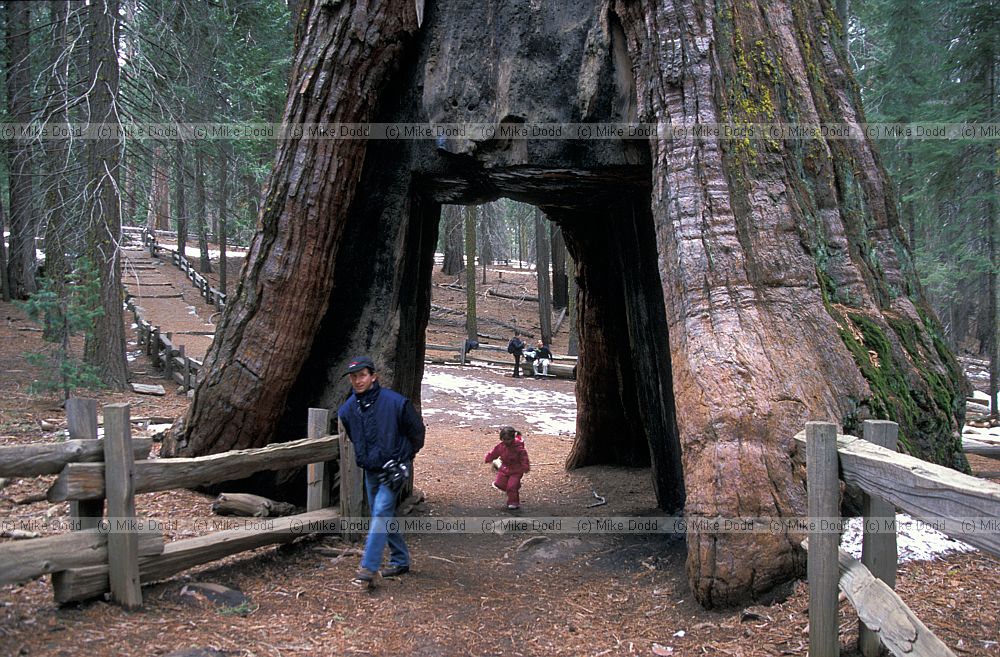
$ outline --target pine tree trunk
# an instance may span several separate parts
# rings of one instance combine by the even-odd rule
[[[258,231],[253,238],[243,275],[230,297],[205,364],[205,371],[183,425],[164,442],[165,454],[203,454],[268,444],[283,415],[283,411],[328,308],[344,228],[369,143],[365,140],[318,140],[290,137],[281,143],[267,188]],[[414,3],[400,0],[370,2],[362,12],[349,3],[331,4],[314,0],[302,3],[302,19],[309,29],[301,29],[290,78],[292,93],[283,118],[285,124],[318,122],[363,123],[372,119],[381,81],[395,68],[408,35],[417,30]],[[437,227],[424,223],[432,233],[425,236],[421,252],[431,265]],[[406,394],[419,389],[419,375],[415,381],[396,376],[395,387]],[[426,323],[426,315],[400,324],[419,332]],[[393,369],[390,363],[381,372],[383,382],[393,383]],[[440,212],[439,206],[427,206],[424,218]],[[423,360],[422,345],[407,357]],[[369,298],[351,294],[351,302],[365,302]],[[363,345],[347,344],[346,349],[370,350]],[[429,304],[429,277],[424,300]],[[378,245],[364,246],[365,254]]]
[[[568,305],[568,278],[566,274],[566,247],[561,228],[555,223],[551,221],[550,226],[551,260],[552,264],[552,302],[555,309],[566,309]]]
[[[464,209],[465,237],[465,253],[466,291],[466,332],[468,340],[476,340],[478,331],[477,324],[476,292],[476,272],[475,268],[476,254],[476,206],[468,205]]]
[[[98,368],[100,378],[114,390],[124,390],[127,384],[127,375],[122,307],[121,264],[118,244],[121,234],[121,212],[118,182],[121,145],[120,136],[89,140],[87,197],[89,226],[88,253],[98,272],[103,313],[97,320],[94,334],[87,336],[84,349],[86,362]],[[118,0],[91,0],[88,10],[88,32],[90,48],[90,92],[91,123],[118,124],[119,67],[117,50],[118,38]]]
[[[5,240],[2,235],[7,229],[6,214],[2,200],[0,200],[0,297],[5,302],[9,302],[11,299],[8,282],[7,273],[7,252]]]
[[[37,290],[35,275],[36,266],[33,218],[33,187],[32,139],[13,139],[6,142],[8,157],[9,185],[9,219],[10,231],[7,273],[10,295],[16,299],[25,299]],[[7,103],[11,122],[24,125],[29,123],[32,117],[30,70],[31,57],[29,50],[30,2],[7,3]]]
[[[464,235],[462,211],[459,206],[451,205],[445,205],[442,212],[444,251],[443,257],[442,272],[447,275],[456,275],[464,270],[463,256],[464,252]]]
[[[176,144],[174,163],[175,204],[177,216],[177,244],[179,253],[186,256],[186,249],[188,238],[189,219],[186,198],[187,171],[185,159],[184,141],[178,140]]]
[[[67,269],[65,240],[66,224],[68,162],[69,149],[66,141],[59,139],[49,139],[44,142],[46,150],[46,165],[45,196],[48,215],[45,233],[45,271],[51,288],[60,300],[65,297],[65,281]],[[67,51],[67,4],[64,0],[50,4],[50,17],[53,27],[53,34],[48,65],[51,70],[47,91],[48,96],[46,114],[50,123],[57,125],[67,123],[67,88],[69,77],[69,59]],[[63,325],[57,326],[46,326],[47,338],[60,342]]]
[[[569,332],[567,354],[571,356],[579,356],[579,311],[577,277],[577,265],[571,254],[567,252],[566,256],[567,260],[566,264],[568,273],[568,322]]]
[[[986,213],[989,227],[989,289],[990,293],[989,308],[990,344],[991,342],[989,392],[992,417],[1000,420],[1000,404],[997,399],[1000,392],[1000,205],[997,201],[1000,191],[997,184],[997,159],[996,148],[991,148],[988,161]],[[990,67],[988,78],[989,116],[995,120],[996,116],[996,96],[998,91],[997,72],[997,62]],[[1000,60],[1000,53],[994,56]]]
[[[227,221],[228,183],[230,161],[228,155],[228,144],[222,144],[219,155],[219,183],[218,216],[219,229],[218,234],[218,244],[220,253],[219,260],[219,288],[223,293],[227,292]]]
[[[168,165],[162,146],[157,146],[152,154],[153,160],[151,186],[147,224],[149,230],[170,231],[170,210]]]
[[[551,345],[552,341],[552,299],[550,281],[550,267],[549,258],[550,250],[548,238],[547,220],[543,219],[541,211],[536,207],[534,211],[534,224],[536,240],[536,269],[539,304],[539,322],[541,339],[544,344]]]
[[[201,148],[196,148],[195,153],[195,208],[196,226],[200,256],[199,261],[199,271],[204,274],[212,273],[208,243],[206,222],[207,206],[205,186],[204,153]]]

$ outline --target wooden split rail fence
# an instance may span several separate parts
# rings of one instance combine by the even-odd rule
[[[0,447],[0,476],[31,476],[59,473],[46,495],[49,502],[71,501],[72,531],[57,535],[0,543],[0,584],[23,582],[51,572],[55,598],[58,604],[89,599],[109,591],[114,601],[126,608],[136,608],[142,603],[141,584],[167,578],[181,571],[243,551],[267,545],[288,542],[315,531],[338,532],[344,527],[337,520],[346,513],[352,518],[365,512],[360,473],[352,458],[339,459],[340,453],[352,454],[346,434],[329,435],[330,410],[309,408],[308,438],[261,448],[235,451],[194,458],[148,459],[150,439],[131,439],[129,405],[115,404],[104,407],[104,437],[98,440],[97,404],[94,400],[71,399],[66,403],[70,441],[56,444]],[[265,521],[251,528],[229,529],[195,537],[164,542],[163,520],[141,519],[136,516],[135,494],[207,485],[247,477],[258,471],[290,469],[307,465],[307,512]],[[351,483],[341,495],[341,509],[331,507],[331,490],[339,481]],[[108,516],[103,517],[106,499]]]
[[[187,258],[177,250],[161,246],[157,241],[156,235],[144,230],[143,235],[143,243],[148,248],[151,257],[159,258],[161,251],[167,253],[172,264],[181,269],[197,289],[206,303],[214,305],[217,309],[222,310],[225,306],[227,295],[217,288],[213,287],[203,275],[199,273]]]
[[[127,299],[127,307],[133,314],[137,335],[137,342],[154,366],[163,369],[166,377],[180,385],[184,394],[195,387],[198,375],[204,363],[186,355],[184,344],[174,346],[172,332],[161,332],[161,327],[153,325],[142,317],[133,297]]]
[[[839,655],[838,586],[857,611],[862,628],[859,634],[859,648],[865,657],[880,655],[880,644],[894,655],[912,657],[954,657],[954,653],[915,616],[894,591],[897,559],[895,513],[896,507],[948,535],[995,555],[1000,555],[1000,536],[992,524],[1000,515],[1000,485],[896,452],[898,428],[894,422],[870,421],[864,423],[864,439],[837,434],[837,425],[811,421],[795,440],[806,447],[809,517],[808,556],[810,657],[831,657]],[[839,548],[840,478],[864,491],[862,559],[858,561]]]

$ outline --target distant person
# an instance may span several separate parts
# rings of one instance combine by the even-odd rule
[[[513,378],[520,378],[520,363],[523,353],[525,344],[516,333],[509,342],[507,346],[507,351],[514,357],[514,363]]]
[[[494,481],[491,485],[494,489],[507,494],[507,509],[516,510],[520,508],[519,492],[523,475],[530,471],[530,464],[528,454],[519,433],[512,426],[505,426],[500,431],[500,442],[490,452],[486,454],[484,462],[488,463],[499,458],[501,465]]]
[[[548,346],[543,343],[542,340],[538,340],[532,365],[535,376],[548,376],[548,368],[553,357],[551,351]]]
[[[337,412],[354,447],[356,463],[364,471],[364,485],[371,513],[371,522],[360,566],[352,582],[360,586],[374,587],[387,543],[390,551],[389,566],[381,571],[383,577],[399,576],[410,570],[410,555],[402,534],[388,531],[388,523],[395,515],[398,495],[410,472],[413,457],[424,445],[425,427],[420,416],[408,399],[388,388],[381,387],[374,363],[370,357],[364,356],[351,360],[344,375],[349,377],[353,392]]]

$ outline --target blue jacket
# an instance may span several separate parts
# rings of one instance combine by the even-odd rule
[[[425,430],[423,422],[410,401],[391,389],[382,388],[377,381],[360,398],[354,392],[339,409],[338,414],[354,447],[357,465],[366,470],[379,471],[388,460],[402,462],[409,461],[424,446]]]

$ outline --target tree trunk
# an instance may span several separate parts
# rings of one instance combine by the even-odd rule
[[[802,474],[792,466],[793,437],[809,418],[832,418],[854,432],[868,416],[900,421],[900,450],[966,468],[957,436],[962,423],[963,379],[919,287],[879,157],[865,139],[755,140],[661,137],[648,140],[508,140],[473,136],[438,140],[289,140],[281,145],[244,277],[224,315],[184,427],[172,439],[182,453],[202,453],[266,443],[276,436],[303,435],[307,406],[336,407],[350,390],[340,374],[351,355],[369,352],[380,365],[382,380],[418,403],[440,203],[483,203],[504,195],[536,205],[561,226],[577,265],[580,341],[576,461],[649,462],[658,505],[692,518],[801,517],[806,510]],[[497,107],[527,123],[634,120],[655,124],[861,123],[860,107],[829,3],[812,0],[779,0],[708,3],[703,0],[577,2],[572,13],[555,3],[439,3],[413,43],[404,37],[416,29],[412,2],[366,5],[366,10],[318,1],[305,6],[285,122],[389,123],[417,118],[440,124],[495,123]],[[708,606],[740,604],[800,574],[805,560],[795,535],[712,532],[696,526],[687,536],[689,582],[699,602]],[[523,67],[526,43],[546,43]]]
[[[476,252],[476,207],[468,204],[465,208],[465,239],[466,303],[466,327],[467,339],[473,341],[477,339],[476,276],[475,268]]]
[[[804,487],[788,463],[788,439],[810,418],[843,420],[846,431],[857,431],[864,416],[887,417],[900,422],[901,451],[937,457],[950,465],[966,468],[957,437],[961,424],[962,375],[940,340],[940,330],[922,296],[895,212],[886,192],[887,179],[872,145],[866,140],[817,140],[806,150],[793,143],[654,140],[650,142],[654,171],[653,205],[663,277],[687,495],[686,514],[690,517],[798,516],[804,512]],[[863,120],[843,49],[829,43],[836,32],[819,1],[739,2],[714,12],[691,0],[666,4],[616,2],[632,62],[643,62],[635,79],[640,115],[659,121],[702,123],[790,121],[855,124]],[[705,605],[733,604],[769,587],[803,566],[795,536],[757,536],[696,531],[688,534],[688,575],[696,597]],[[881,367],[873,368],[868,350],[878,351]],[[930,378],[949,382],[939,391],[927,384]],[[764,292],[781,286],[780,296]]]
[[[7,140],[9,183],[9,215],[10,231],[7,273],[10,295],[16,299],[25,299],[37,290],[35,275],[36,264],[33,220],[33,187],[32,139],[24,138]],[[30,69],[31,58],[29,50],[30,4],[26,2],[7,3],[7,102],[11,123],[26,125],[32,120]]]
[[[558,309],[568,308],[568,278],[566,272],[566,249],[564,237],[559,226],[553,222],[550,225],[550,233],[552,272],[552,298],[553,306]]]
[[[281,142],[267,188],[258,231],[253,238],[243,276],[231,295],[205,362],[205,369],[185,420],[164,442],[165,454],[203,454],[269,444],[330,303],[341,240],[369,142],[365,140],[325,140],[291,138]],[[364,123],[372,119],[382,80],[395,68],[408,35],[417,30],[414,3],[403,0],[375,1],[359,12],[351,3],[332,4],[302,0],[303,24],[290,78],[291,95],[282,122],[289,124],[317,122]],[[423,360],[423,347],[404,357],[393,356],[380,373],[385,384],[393,383],[393,363]],[[415,381],[398,376],[395,387],[419,400],[419,374]],[[433,262],[436,225],[421,240],[424,261]],[[421,333],[426,323],[426,310],[422,316],[399,325]],[[389,355],[363,345],[342,342],[343,349],[367,350],[376,358]],[[348,302],[367,303],[371,297],[359,297],[354,289]],[[441,211],[434,204],[423,209],[425,217]],[[412,285],[423,278],[414,274],[403,281]],[[367,254],[376,253],[378,244],[363,247]],[[424,301],[429,304],[429,276]],[[372,227],[370,221],[358,230]]]
[[[224,143],[220,149],[219,156],[219,183],[218,216],[219,229],[217,238],[220,253],[219,260],[219,289],[225,294],[227,290],[227,215],[228,193],[228,182],[230,161],[228,155],[228,144]]]
[[[153,156],[152,175],[147,225],[150,231],[158,230],[165,231],[170,231],[170,210],[168,164],[162,146],[158,146],[154,149]]]
[[[567,354],[571,356],[579,356],[579,332],[578,328],[579,316],[579,310],[577,276],[577,267],[575,259],[567,252],[568,290],[568,316],[569,336],[568,341]]]
[[[451,205],[445,205],[442,212],[444,249],[442,271],[445,275],[456,275],[464,270],[463,256],[464,252],[464,236],[462,211],[459,206]]]
[[[127,373],[122,308],[121,264],[118,246],[121,234],[121,212],[118,182],[120,163],[121,140],[116,131],[114,137],[88,140],[88,197],[89,223],[88,254],[97,270],[100,283],[100,299],[103,313],[97,320],[94,334],[88,335],[85,344],[85,361],[98,368],[100,378],[114,390],[124,390],[127,384]],[[90,122],[118,125],[119,64],[117,51],[118,37],[118,0],[91,0],[88,11],[88,26],[90,66]]]
[[[201,147],[195,149],[195,206],[196,228],[198,235],[198,240],[200,256],[199,261],[199,271],[204,274],[211,273],[212,270],[209,253],[206,223],[207,205],[205,188],[204,155]]]
[[[7,228],[6,215],[3,202],[0,199],[0,297],[5,302],[9,302],[11,299],[8,282],[7,273],[7,251],[5,241],[3,235]]]
[[[61,301],[65,296],[65,282],[67,269],[65,239],[66,227],[66,212],[69,196],[66,191],[69,162],[68,142],[60,139],[45,140],[46,156],[45,196],[48,216],[45,233],[45,274],[52,289]],[[67,123],[67,88],[69,77],[69,59],[67,49],[67,29],[68,7],[64,0],[50,3],[50,17],[53,28],[53,38],[50,46],[48,67],[51,71],[47,88],[46,123],[58,125]],[[64,326],[46,326],[47,338],[56,341],[61,341]]]
[[[988,306],[989,310],[990,342],[992,346],[990,353],[990,372],[989,389],[991,413],[993,418],[1000,419],[1000,404],[997,399],[1000,392],[1000,295],[1000,239],[1000,205],[997,201],[998,196],[996,148],[990,148],[988,161],[986,213],[989,229],[989,291],[990,297]],[[989,99],[989,118],[996,120],[997,66],[995,62],[989,69],[987,94]]]
[[[186,249],[188,237],[189,220],[186,199],[187,170],[186,166],[184,142],[177,139],[174,164],[175,204],[177,216],[177,240],[178,252],[182,255],[186,255]]]
[[[534,225],[536,240],[536,269],[539,304],[539,324],[542,343],[550,346],[552,342],[552,299],[550,283],[550,266],[549,259],[550,249],[548,241],[548,231],[540,210],[536,207],[534,211]]]

